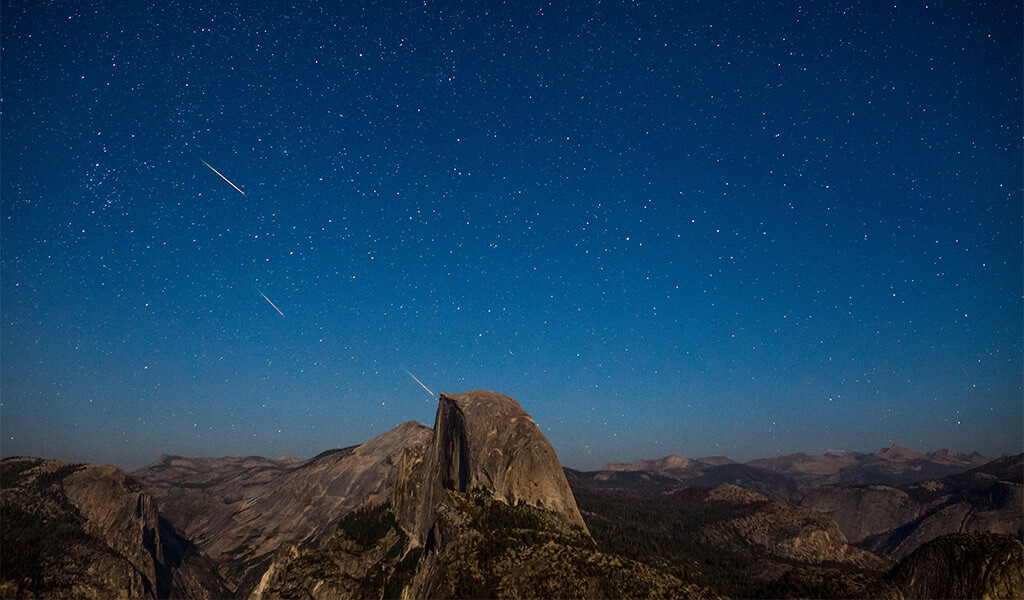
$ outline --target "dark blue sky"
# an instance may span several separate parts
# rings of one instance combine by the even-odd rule
[[[2,452],[138,467],[164,453],[298,455],[359,443],[408,419],[432,424],[436,402],[405,371],[436,392],[490,388],[518,398],[570,467],[595,468],[607,460],[721,454],[741,459],[799,451],[874,450],[894,442],[920,450],[952,447],[991,454],[1022,451],[1022,27],[1020,2],[944,3],[561,2],[466,7],[463,3],[174,3],[98,2],[83,4],[4,1],[2,7],[2,144],[0,150],[2,216]]]

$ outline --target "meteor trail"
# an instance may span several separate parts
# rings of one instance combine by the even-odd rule
[[[258,293],[283,317],[285,316],[283,312],[264,294],[261,291],[257,290]]]
[[[410,372],[407,369],[405,372],[411,377],[425,390],[432,396],[434,396],[433,392],[426,386],[417,378]]]
[[[212,170],[225,181],[240,193],[244,195],[245,193],[218,171],[210,165],[204,160],[200,159],[202,163]]]

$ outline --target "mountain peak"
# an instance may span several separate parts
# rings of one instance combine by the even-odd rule
[[[553,448],[518,402],[508,396],[488,390],[474,390],[463,394],[440,393],[432,441],[427,446],[411,448],[403,459],[392,494],[397,516],[403,527],[424,544],[435,523],[437,507],[444,501],[447,491],[468,492],[478,489],[485,490],[496,500],[512,505],[521,503],[552,511],[570,524],[587,530]]]
[[[684,470],[693,466],[694,461],[691,459],[674,455],[669,455],[658,459],[648,460],[639,460],[628,463],[616,462],[610,462],[605,464],[602,470],[609,471],[660,471],[674,469]]]
[[[495,498],[511,504],[522,502],[559,513],[571,523],[582,526],[583,521],[552,446],[539,430],[532,419],[512,397],[487,390],[475,390],[462,394],[441,393],[435,429],[440,475],[445,488],[457,491],[468,491],[478,487],[491,491]]]
[[[916,452],[896,444],[879,451],[876,456],[891,461],[901,461],[928,458],[924,454]]]

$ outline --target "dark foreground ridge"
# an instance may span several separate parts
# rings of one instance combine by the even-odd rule
[[[409,421],[359,446],[328,450],[307,461],[253,457],[197,458],[166,456],[130,475],[115,468],[19,457],[1,461],[0,596],[55,598],[498,598],[931,597],[949,589],[958,597],[1020,597],[1024,592],[1021,574],[1020,455],[940,479],[897,488],[847,488],[834,483],[813,497],[786,475],[722,458],[653,461],[592,473],[563,470],[552,447],[517,401],[501,394],[479,390],[461,394],[441,394],[433,429]],[[974,532],[945,535],[950,515],[972,510]]]

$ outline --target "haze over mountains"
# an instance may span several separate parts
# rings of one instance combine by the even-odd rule
[[[738,463],[724,457],[689,459],[675,456],[608,465],[598,472],[562,468],[551,445],[516,400],[492,391],[440,395],[433,429],[409,421],[359,446],[328,450],[307,461],[253,457],[195,458],[167,456],[129,475],[118,469],[15,456],[0,462],[3,566],[0,593],[5,597],[88,597],[287,598],[554,597],[577,598],[646,597],[929,597],[950,588],[997,597],[1024,593],[1022,523],[1024,454],[994,460],[944,450],[923,455],[894,445],[874,454],[796,455]]]

